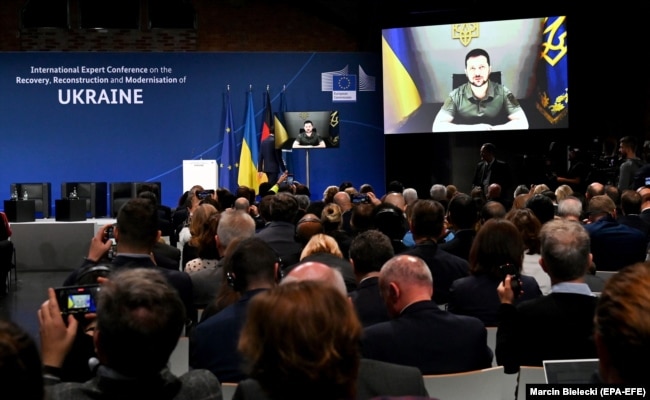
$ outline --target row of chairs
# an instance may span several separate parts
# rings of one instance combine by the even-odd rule
[[[116,217],[118,209],[129,199],[135,197],[143,189],[152,190],[156,195],[161,205],[161,182],[62,182],[61,187],[61,198],[67,198],[74,190],[80,200],[85,200],[87,216],[91,218],[112,216]],[[44,218],[52,217],[52,191],[50,182],[42,182],[38,183],[11,183],[10,188],[10,193],[17,193],[20,199],[26,191],[29,199],[35,201],[35,211]]]
[[[470,399],[497,400],[516,400],[526,399],[525,390],[527,384],[537,383],[542,384],[546,383],[543,367],[521,367],[519,374],[505,374],[503,366],[496,366],[496,361],[493,367],[479,370],[451,374],[431,375],[423,375],[424,383],[428,393],[432,397],[447,400],[465,400]],[[170,357],[169,368],[178,377],[189,370],[189,339],[184,336],[179,339],[177,346]],[[231,400],[237,387],[236,383],[224,382],[222,386],[223,400]],[[496,327],[488,327],[488,343],[494,351],[496,343]]]

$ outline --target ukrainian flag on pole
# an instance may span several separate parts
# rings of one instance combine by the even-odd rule
[[[257,129],[255,122],[252,89],[247,92],[247,105],[246,116],[244,126],[244,133],[240,156],[239,165],[238,184],[254,189],[257,195],[259,188],[257,166],[257,161],[259,158],[258,138],[256,133]]]

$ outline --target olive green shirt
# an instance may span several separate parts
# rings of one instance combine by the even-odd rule
[[[501,124],[509,121],[507,116],[521,110],[521,106],[513,94],[504,86],[490,80],[485,99],[480,100],[475,97],[472,92],[470,83],[466,83],[453,90],[443,104],[441,109],[453,116],[453,123],[458,124],[470,124],[487,123],[491,125]]]

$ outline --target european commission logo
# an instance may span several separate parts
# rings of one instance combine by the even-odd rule
[[[322,91],[332,91],[332,102],[356,102],[357,98],[357,91],[375,91],[375,77],[367,75],[360,65],[358,75],[350,74],[347,64],[342,70],[330,72],[325,72],[321,74],[321,85]]]

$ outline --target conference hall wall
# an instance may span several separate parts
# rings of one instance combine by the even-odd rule
[[[220,161],[225,123],[226,90],[229,84],[237,159],[244,132],[248,90],[252,92],[255,117],[255,131],[259,141],[265,108],[264,97],[268,86],[273,112],[279,112],[281,94],[284,88],[286,111],[339,111],[339,148],[310,150],[296,149],[286,154],[296,180],[309,183],[313,198],[318,199],[328,185],[351,181],[357,186],[367,182],[380,191],[384,191],[384,144],[381,87],[381,62],[379,54],[365,53],[22,53],[0,53],[0,128],[3,168],[0,177],[0,198],[9,199],[11,182],[52,182],[52,207],[55,200],[61,198],[60,183],[67,181],[150,181],[161,182],[163,203],[174,207],[183,190],[183,160],[214,159]],[[340,75],[350,75],[355,85],[335,94],[332,89]]]

